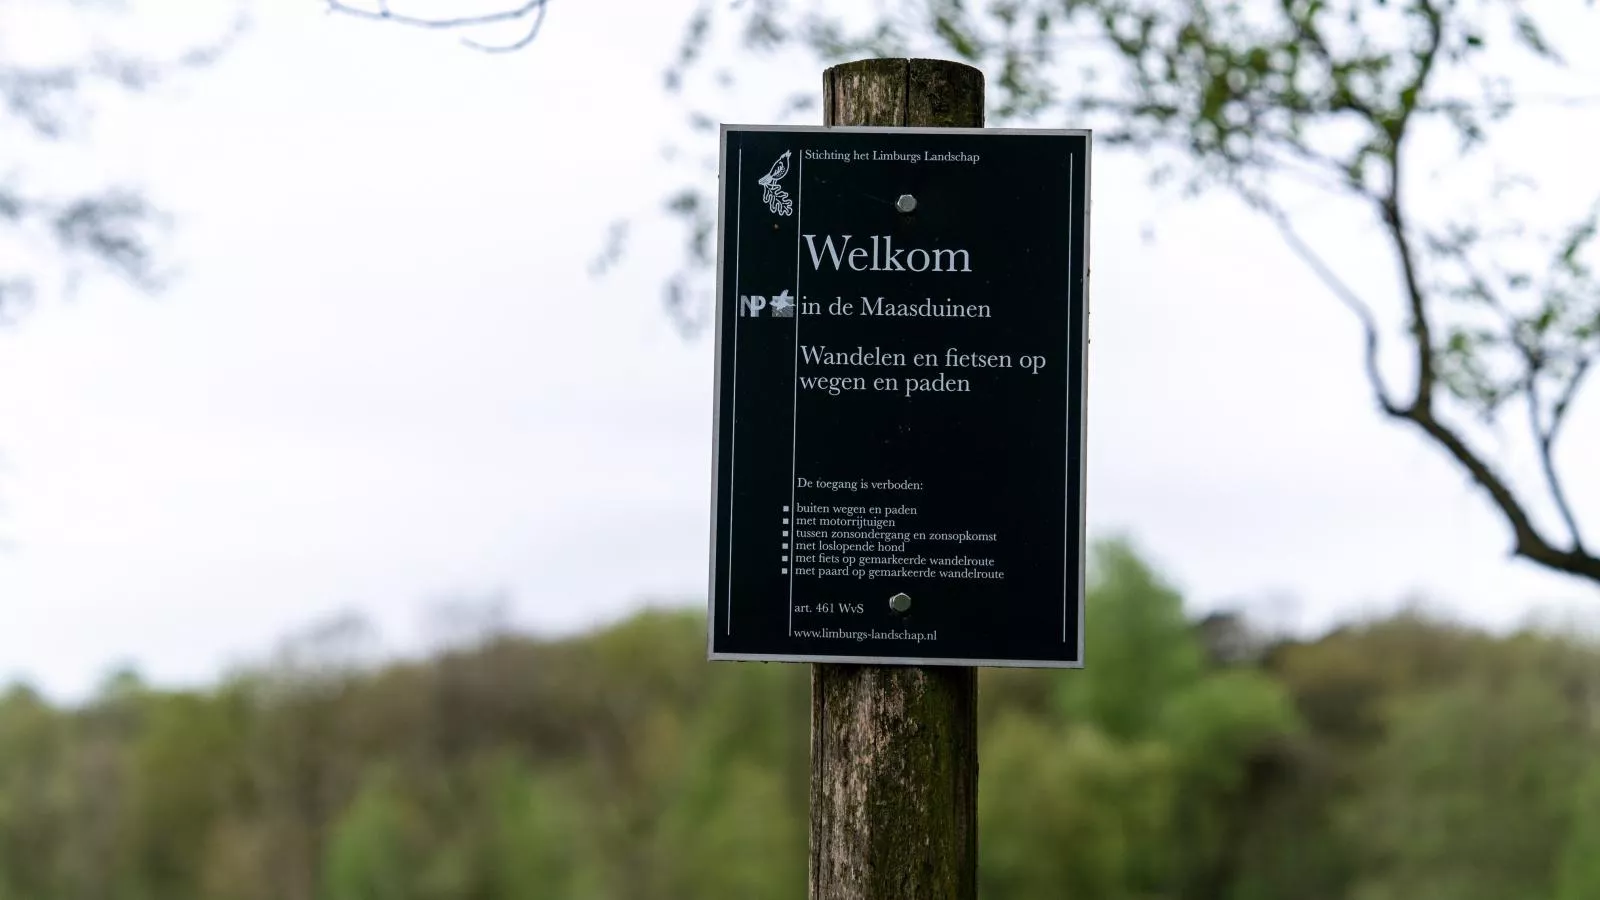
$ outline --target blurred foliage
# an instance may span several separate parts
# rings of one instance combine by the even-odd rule
[[[584,636],[550,641],[502,632],[421,660],[356,666],[329,639],[205,690],[157,690],[126,673],[109,680],[92,702],[62,709],[21,685],[0,694],[0,900],[780,900],[805,896],[809,697],[804,666],[705,663],[703,619],[695,612],[649,611]],[[1097,547],[1088,600],[1089,662],[1085,671],[984,670],[981,684],[981,893],[987,900],[1390,900],[1576,900],[1600,895],[1600,774],[1594,725],[1600,686],[1600,649],[1565,635],[1528,632],[1502,638],[1407,614],[1297,642],[1254,635],[1241,654],[1237,620],[1228,646],[1185,616],[1179,593],[1124,543]]]
[[[146,292],[161,288],[170,274],[158,247],[158,234],[168,222],[158,208],[136,187],[105,183],[100,172],[73,171],[62,177],[57,143],[86,137],[94,110],[109,88],[125,93],[142,93],[177,75],[212,65],[231,45],[245,26],[244,0],[233,0],[238,11],[220,33],[209,33],[176,51],[131,45],[124,36],[142,15],[154,13],[153,5],[132,0],[42,0],[28,4],[5,4],[0,10],[0,323],[7,321],[44,291],[71,291],[86,273],[104,272]],[[50,178],[37,177],[37,170],[52,170]]]

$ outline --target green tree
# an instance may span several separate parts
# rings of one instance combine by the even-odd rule
[[[88,897],[217,900],[686,900],[730,896],[784,900],[804,893],[809,687],[801,666],[707,666],[700,615],[658,610],[579,636],[551,640],[499,633],[413,661],[355,663],[339,639],[283,656],[273,671],[245,674],[208,689],[166,691],[120,676],[84,705],[58,708],[23,687],[0,694],[0,899],[81,900]],[[1097,546],[1087,616],[1106,644],[1102,672],[985,672],[982,697],[981,891],[993,900],[1088,896],[1118,900],[1254,900],[1430,898],[1568,900],[1593,893],[1597,811],[1593,719],[1600,651],[1591,640],[1529,631],[1502,637],[1407,614],[1335,630],[1314,640],[1279,643],[1260,659],[1202,653],[1203,628],[1185,621],[1180,594],[1125,543]]]
[[[515,758],[509,756],[493,759],[486,773],[485,792],[489,838],[485,856],[486,896],[511,900],[542,898],[561,900],[595,896],[600,884],[597,848],[590,843],[594,835],[583,800],[572,788],[574,780],[555,770],[535,771]]]
[[[1573,794],[1572,823],[1561,846],[1553,900],[1577,900],[1600,895],[1600,764],[1591,762]]]
[[[1170,750],[1158,742],[1122,742],[1089,725],[1073,726],[1012,714],[998,720],[982,734],[979,800],[980,830],[980,894],[994,900],[1024,900],[1049,897],[1088,897],[1116,900],[1162,895],[1174,882],[1169,850],[1180,836],[1172,831],[1176,787]]]
[[[781,900],[805,896],[809,766],[809,686],[805,670],[792,666],[718,667],[699,708],[683,722],[685,749],[667,783],[666,811],[659,838],[668,897],[746,897],[755,900]]]
[[[1060,681],[1058,690],[1068,715],[1089,721],[1119,739],[1149,737],[1163,714],[1164,703],[1180,691],[1196,683],[1203,675],[1203,653],[1184,614],[1181,595],[1163,580],[1126,542],[1098,544],[1093,550],[1090,585],[1086,595],[1085,630],[1094,635],[1083,671]]]
[[[981,874],[987,891],[998,897],[1072,896],[1216,898],[1237,878],[1239,835],[1255,813],[1257,762],[1298,729],[1296,714],[1283,687],[1255,670],[1217,668],[1206,660],[1196,628],[1185,618],[1181,595],[1124,541],[1097,544],[1086,601],[1086,626],[1096,636],[1087,668],[1057,681],[1053,715],[1028,715],[1016,709],[991,721],[985,730],[979,796],[983,835]]]
[[[1540,900],[1551,896],[1571,820],[1573,787],[1585,774],[1591,751],[1559,683],[1528,672],[1501,683],[1480,678],[1410,698],[1395,710],[1390,733],[1376,749],[1361,787],[1346,813],[1350,838],[1363,864],[1351,897],[1355,900]]]
[[[327,857],[323,870],[323,900],[423,900],[422,888],[428,850],[427,819],[403,788],[403,779],[393,769],[379,768],[371,772],[357,797],[335,824],[327,846]]]
[[[245,766],[249,719],[248,698],[235,687],[224,686],[211,693],[176,693],[151,697],[146,702],[145,719],[127,744],[128,809],[122,821],[123,866],[133,873],[121,896],[169,900],[199,900],[213,833],[226,815],[248,801],[249,779]]]
[[[0,695],[0,899],[17,900],[58,896],[61,888],[61,860],[72,831],[65,808],[65,784],[59,761],[71,746],[70,723],[33,690],[18,685]]]

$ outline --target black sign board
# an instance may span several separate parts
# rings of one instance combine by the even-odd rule
[[[989,666],[1082,666],[1089,132],[1031,130],[724,126],[722,134],[717,333],[717,382],[709,652],[711,659]]]

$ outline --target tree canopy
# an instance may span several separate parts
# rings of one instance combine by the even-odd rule
[[[19,685],[0,691],[0,898],[200,900],[667,900],[805,897],[809,697],[805,666],[705,663],[701,613],[662,608],[575,637],[544,639],[498,630],[406,662],[352,661],[344,643],[315,628],[268,662],[206,687],[164,691],[122,672],[86,703],[62,707]],[[1346,627],[1306,641],[1258,633],[1240,655],[1187,615],[1181,594],[1125,543],[1098,546],[1087,601],[1092,660],[1085,671],[985,670],[981,673],[980,892],[991,900],[1073,897],[1188,900],[1417,897],[1563,900],[1594,895],[1597,803],[1592,707],[1600,648],[1574,638],[1531,630],[1499,637],[1408,614]]]

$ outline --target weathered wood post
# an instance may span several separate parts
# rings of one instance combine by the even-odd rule
[[[809,893],[811,900],[975,900],[977,861],[977,685],[975,668],[814,664],[812,680],[812,730]],[[871,59],[831,67],[824,74],[824,125],[980,127],[984,124],[984,82],[981,70],[941,60]]]

